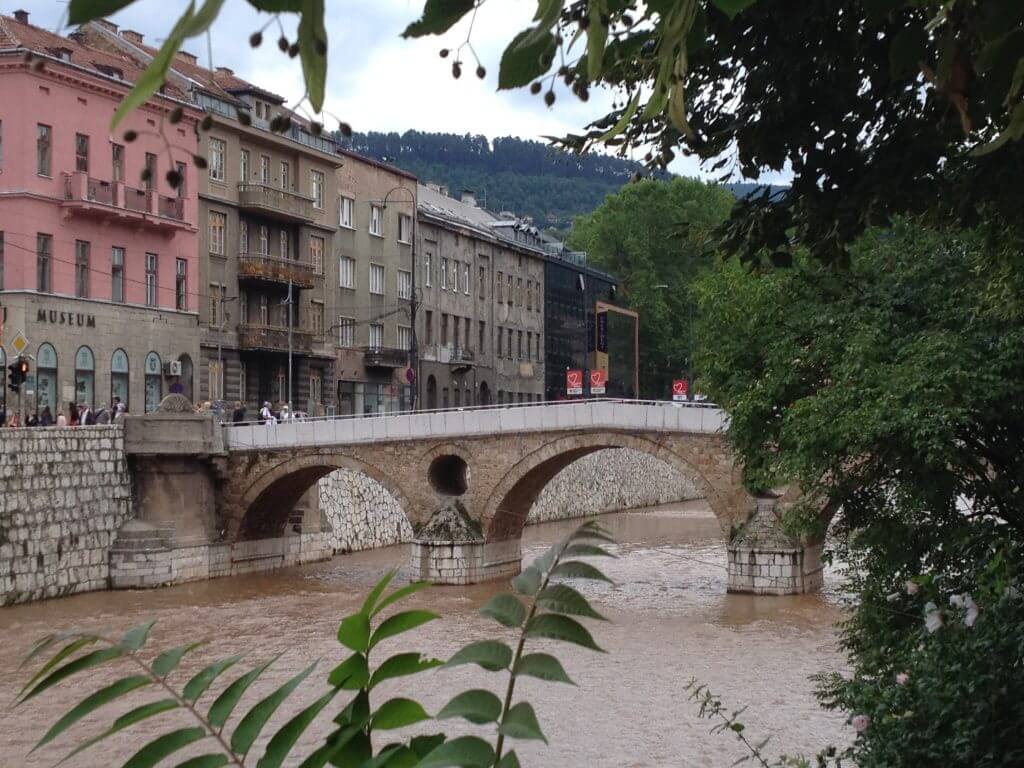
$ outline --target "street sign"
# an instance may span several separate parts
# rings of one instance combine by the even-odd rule
[[[567,388],[566,393],[570,396],[583,394],[583,371],[578,369],[573,370],[568,370],[566,374],[566,384]]]
[[[672,386],[672,397],[673,401],[687,401],[688,385],[688,381],[684,379],[682,380],[674,380]]]
[[[590,390],[592,395],[605,394],[606,390],[607,372],[601,369],[596,369],[590,372]]]
[[[13,340],[11,345],[18,355],[23,354],[24,350],[28,347],[29,343],[27,339],[20,330]]]

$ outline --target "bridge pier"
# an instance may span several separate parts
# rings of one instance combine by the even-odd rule
[[[510,579],[520,573],[522,556],[520,539],[510,539],[505,541],[487,542],[482,540],[462,541],[437,541],[413,540],[410,551],[410,563],[413,579],[429,581],[436,585],[463,585],[489,581]]]
[[[782,530],[779,504],[777,498],[759,497],[756,501],[754,511],[747,523],[739,529],[727,545],[727,558],[728,592],[764,595],[794,595],[819,591],[823,583],[822,544],[807,545],[789,536]]]

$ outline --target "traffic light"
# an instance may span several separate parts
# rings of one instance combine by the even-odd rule
[[[19,356],[19,358],[8,366],[9,372],[9,389],[14,392],[19,392],[21,384],[26,380],[29,369],[29,362],[26,358]]]

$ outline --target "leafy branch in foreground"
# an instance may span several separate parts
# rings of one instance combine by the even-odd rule
[[[506,627],[520,629],[516,651],[502,641],[473,642],[455,653],[444,666],[475,664],[490,672],[509,672],[504,701],[488,690],[476,689],[457,694],[436,716],[437,721],[458,716],[474,724],[496,726],[494,745],[474,735],[448,739],[445,734],[419,735],[374,750],[373,732],[409,728],[432,718],[416,700],[398,695],[373,707],[370,694],[383,682],[441,667],[443,662],[412,652],[396,653],[371,669],[370,656],[379,644],[436,619],[438,614],[422,609],[404,610],[382,618],[383,611],[428,586],[424,581],[408,584],[385,594],[396,572],[390,571],[369,593],[359,611],[342,619],[337,635],[340,644],[352,652],[328,674],[326,691],[279,727],[269,740],[258,763],[259,768],[279,768],[305,732],[341,691],[353,692],[352,698],[338,713],[324,742],[301,762],[300,768],[322,768],[327,765],[372,768],[518,767],[515,751],[505,751],[505,739],[545,739],[532,706],[526,701],[513,702],[516,680],[523,675],[553,682],[573,683],[556,657],[546,653],[523,653],[528,639],[548,638],[600,651],[590,632],[576,618],[604,619],[577,590],[559,580],[569,578],[608,580],[602,572],[579,557],[611,556],[600,544],[611,540],[595,522],[589,522],[551,548],[512,582],[518,595],[497,594],[480,611]],[[99,734],[78,743],[61,763],[121,731],[168,712],[185,710],[196,724],[168,730],[145,742],[124,764],[125,768],[148,768],[181,750],[205,742],[209,750],[178,763],[178,768],[218,768],[226,765],[245,766],[256,742],[274,714],[316,668],[316,661],[252,705],[227,734],[226,726],[246,692],[280,655],[241,674],[218,693],[207,708],[199,702],[219,678],[242,660],[240,654],[213,661],[180,684],[169,681],[186,655],[206,644],[195,641],[158,652],[155,656],[143,655],[154,621],[133,628],[117,641],[98,633],[74,632],[48,635],[34,644],[22,666],[53,652],[19,692],[19,706],[80,673],[120,662],[131,666],[129,673],[86,696],[49,728],[32,750],[41,748],[102,707],[143,691],[156,691],[157,697],[130,709]]]

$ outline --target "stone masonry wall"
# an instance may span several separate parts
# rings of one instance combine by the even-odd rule
[[[128,518],[131,508],[130,478],[123,449],[123,432],[120,426],[14,429],[0,429],[0,605],[80,592],[108,588],[108,551],[119,527]]]
[[[648,455],[632,449],[609,449],[586,456],[568,467],[551,481],[532,508],[528,523],[533,523],[587,516],[619,510],[652,506],[695,498],[697,494],[692,484],[666,464]],[[386,546],[412,541],[413,533],[407,517],[397,502],[382,486],[359,472],[347,470],[338,470],[319,481],[319,496],[321,509],[333,530],[328,536],[335,552],[345,552]]]

